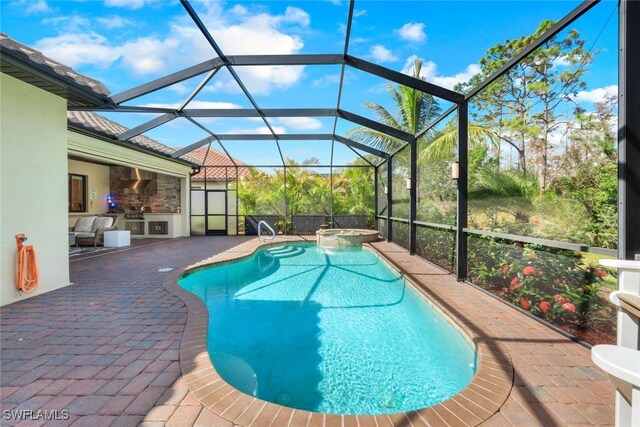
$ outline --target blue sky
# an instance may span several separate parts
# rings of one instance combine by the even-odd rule
[[[40,50],[49,56],[103,82],[113,94],[216,56],[177,0],[90,0],[86,1],[0,0],[0,30],[18,41]],[[349,53],[398,71],[409,73],[413,58],[419,57],[425,60],[424,78],[446,87],[465,81],[478,71],[478,61],[489,47],[497,43],[532,33],[543,19],[558,20],[578,5],[579,1],[356,1]],[[342,53],[348,2],[341,0],[323,1],[275,1],[245,2],[193,1],[193,5],[226,55],[245,54]],[[261,108],[292,107],[336,107],[340,66],[308,66],[304,67],[237,67],[239,74]],[[589,110],[604,93],[615,93],[617,82],[617,15],[607,21],[617,4],[610,0],[598,5],[573,25],[587,41],[587,46],[600,51],[586,77],[588,88],[575,99]],[[376,102],[394,109],[385,90],[386,81],[347,67],[341,107],[374,119],[374,114],[361,105],[365,102]],[[251,107],[227,71],[222,69],[196,98],[193,107]],[[205,136],[204,132],[185,120],[170,123],[146,134],[170,146],[184,146]],[[253,164],[277,164],[280,160],[273,143],[229,143],[228,150],[240,159]],[[131,101],[129,105],[178,105],[201,80],[201,76]],[[278,133],[332,133],[333,119],[311,118],[294,119],[276,118],[270,121]],[[313,156],[328,164],[332,145],[324,142],[288,142],[282,146],[284,155],[300,160]],[[216,133],[247,131],[264,132],[263,123],[255,119],[205,119],[206,125]],[[130,127],[149,120],[152,116],[112,113],[108,117]],[[335,163],[348,163],[356,157],[354,153],[336,143]],[[343,134],[350,126],[341,120],[337,130]]]

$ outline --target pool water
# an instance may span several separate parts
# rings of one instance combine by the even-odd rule
[[[215,368],[226,381],[241,391],[264,400],[295,408],[326,413],[349,414],[376,414],[408,411],[434,405],[456,394],[469,383],[475,372],[476,355],[473,347],[450,322],[443,317],[394,271],[381,262],[373,252],[363,249],[326,250],[307,243],[293,244],[287,243],[260,250],[249,258],[193,272],[180,280],[180,285],[200,297],[209,309],[208,350]]]

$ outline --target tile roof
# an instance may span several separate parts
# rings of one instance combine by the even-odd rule
[[[30,47],[20,43],[7,36],[6,34],[0,32],[0,46],[2,54],[10,54],[24,62],[28,63],[38,69],[50,74],[54,74],[58,77],[79,86],[96,94],[106,96],[111,92],[99,81],[86,76],[75,71],[72,68],[51,59],[45,56],[40,52]]]
[[[236,179],[236,167],[225,168],[219,166],[234,166],[233,163],[226,154],[211,148],[207,156],[207,147],[203,146],[189,153],[189,156],[198,160],[205,166],[200,173],[192,176],[192,180],[197,181],[201,181],[205,179],[205,175],[207,180],[215,180]],[[239,167],[238,172],[239,177],[250,176],[249,168],[245,167]],[[236,165],[240,166],[244,166],[244,163],[234,158]],[[207,157],[205,163],[205,154]]]
[[[128,130],[128,128],[106,118],[94,112],[82,111],[67,111],[67,117],[69,126],[81,129],[113,139],[118,135]],[[169,157],[177,150],[143,135],[139,135],[123,142],[128,142],[140,148]],[[191,156],[184,155],[179,158],[196,166],[200,166],[202,162],[198,159]]]

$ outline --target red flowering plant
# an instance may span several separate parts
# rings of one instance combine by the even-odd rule
[[[514,243],[512,241],[474,236],[469,239],[469,275],[472,282],[497,295],[516,306],[557,325],[582,338],[593,343],[608,342],[615,339],[615,312],[607,300],[607,295],[598,291],[608,273],[604,270],[585,264],[583,255],[579,252],[544,247],[531,244]],[[592,340],[586,332],[593,329],[600,331]]]

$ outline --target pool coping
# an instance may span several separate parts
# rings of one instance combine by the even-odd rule
[[[465,319],[450,311],[438,301],[437,295],[383,253],[370,244],[364,245],[381,258],[385,263],[398,272],[439,311],[467,336],[476,347],[477,357],[476,374],[465,388],[453,397],[433,406],[413,411],[378,415],[348,415],[326,414],[291,408],[262,400],[241,392],[222,379],[213,366],[207,350],[208,310],[200,298],[180,287],[177,282],[184,275],[215,264],[222,264],[250,257],[260,248],[290,242],[311,241],[297,236],[279,236],[276,241],[259,242],[257,238],[168,275],[163,282],[164,288],[182,300],[187,308],[187,320],[179,351],[181,372],[190,391],[202,405],[217,415],[239,426],[328,426],[409,426],[432,425],[473,426],[482,423],[498,412],[510,394],[513,385],[514,371],[510,355],[505,346],[498,342],[488,342],[466,325]],[[454,282],[455,278],[443,272],[443,276]]]

